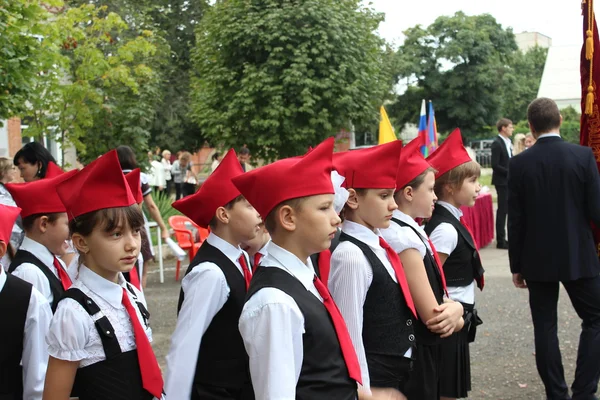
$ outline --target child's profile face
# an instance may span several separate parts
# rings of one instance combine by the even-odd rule
[[[397,209],[398,207],[394,199],[394,188],[388,189],[369,189],[362,195],[357,195],[358,203],[358,207],[355,211],[355,222],[360,223],[372,229],[384,229],[389,227],[393,211]]]
[[[456,203],[462,206],[468,206],[470,207],[474,205],[477,197],[481,189],[481,185],[479,183],[479,176],[474,176],[465,178],[460,189],[460,190],[454,192],[453,197]]]
[[[431,171],[425,175],[423,183],[417,188],[412,191],[413,196],[412,201],[416,216],[423,218],[430,218],[432,214],[437,198],[434,191],[435,181],[435,174]]]
[[[44,244],[52,254],[59,256],[65,255],[66,250],[65,245],[65,241],[69,239],[69,231],[68,218],[66,213],[61,213],[54,222],[46,222],[45,226],[46,228],[44,235]]]
[[[242,243],[242,248],[247,251],[251,255],[256,253],[270,240],[270,236],[264,225],[265,224],[260,224],[259,231],[253,239],[246,241]]]
[[[227,210],[229,218],[229,226],[234,236],[242,243],[252,240],[256,237],[260,230],[260,225],[262,221],[260,216],[254,207],[244,198],[236,202],[231,209]]]
[[[314,254],[325,250],[329,248],[334,237],[341,222],[340,218],[333,208],[334,194],[324,194],[306,197],[299,207],[295,209],[295,217],[296,226],[295,233],[298,243],[302,243],[302,250],[308,254]]]

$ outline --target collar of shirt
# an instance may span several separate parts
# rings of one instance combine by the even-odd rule
[[[6,272],[5,272],[3,267],[0,266],[0,292],[2,291],[7,279],[7,277]]]
[[[310,258],[304,263],[297,257],[293,254],[285,249],[277,245],[271,241],[268,243],[267,250],[268,253],[265,259],[261,262],[261,266],[273,267],[277,267],[286,271],[296,278],[304,285],[306,289],[310,291],[314,294],[319,292],[317,292],[313,282],[315,274]]]
[[[417,231],[422,238],[426,241],[427,241],[428,238],[423,228],[417,224],[417,223],[413,218],[408,215],[397,209],[393,211],[393,218],[399,219],[401,221],[409,225]]]
[[[257,252],[259,253],[264,257],[266,257],[268,254],[268,247],[271,242],[271,239],[267,240],[269,241]]]
[[[351,221],[345,220],[342,225],[342,231],[349,235],[354,237],[374,249],[382,249],[379,243],[380,232],[377,228],[374,232],[365,226]]]
[[[549,133],[545,133],[539,136],[537,139],[538,140],[545,138],[552,137],[560,137],[560,134],[555,132],[551,132]]]
[[[50,268],[50,270],[57,274],[56,269],[54,266],[54,256],[45,246],[34,240],[25,236],[21,245],[20,248],[21,249],[29,252],[39,259],[40,261]]]
[[[126,288],[126,281],[121,273],[118,274],[118,283],[112,282],[102,277],[86,267],[84,264],[80,266],[78,279],[87,287],[98,296],[102,298],[112,305],[115,308],[120,308],[122,304],[123,288]]]
[[[504,142],[510,157],[512,150],[512,143],[510,139],[510,138],[505,137],[501,135],[498,135]]]
[[[237,266],[241,267],[239,263],[239,259],[243,252],[239,246],[235,247],[212,232],[211,232],[207,238],[207,242],[211,245],[218,249]]]
[[[447,202],[438,200],[437,203],[444,207],[449,211],[450,211],[453,216],[459,220],[463,215],[462,211],[451,204]]]

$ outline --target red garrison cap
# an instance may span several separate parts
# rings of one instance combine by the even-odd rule
[[[207,179],[196,193],[179,200],[173,203],[172,207],[178,210],[191,219],[197,224],[202,227],[207,228],[215,215],[217,209],[224,206],[240,195],[239,190],[232,184],[232,178],[244,173],[239,161],[234,150],[230,149],[216,169]]]
[[[125,175],[126,180],[128,184],[132,194],[133,194],[135,199],[138,204],[142,203],[143,199],[143,195],[142,193],[140,179],[141,179],[140,175],[141,171],[138,167]]]
[[[437,170],[436,179],[443,175],[452,169],[465,163],[472,161],[463,144],[460,131],[457,127],[448,137],[426,160]]]
[[[58,165],[51,161],[47,164],[45,179],[50,179],[61,175],[65,173],[64,172]]]
[[[0,204],[0,242],[9,243],[13,227],[14,224],[21,211],[21,208],[4,205]]]
[[[417,137],[403,148],[400,158],[400,164],[396,182],[396,189],[399,190],[401,189],[431,166],[424,158],[420,150],[423,142],[421,138]]]

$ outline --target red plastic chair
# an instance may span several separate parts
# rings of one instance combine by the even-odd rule
[[[175,234],[176,240],[181,248],[187,251],[189,256],[189,261],[191,262],[200,247],[209,234],[209,230],[200,227],[187,217],[183,216],[171,216],[168,221]],[[186,223],[191,225],[198,230],[200,238],[200,242],[195,242],[193,232],[186,227]],[[179,276],[181,263],[178,258],[176,266],[176,280],[179,280]]]

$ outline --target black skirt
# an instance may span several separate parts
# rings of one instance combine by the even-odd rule
[[[406,393],[406,384],[409,379],[413,365],[413,360],[402,356],[392,356],[376,354],[368,354],[367,352],[366,357],[369,370],[370,386],[374,388],[392,388],[398,390],[402,393]]]
[[[440,395],[445,397],[454,398],[464,398],[468,397],[468,393],[471,389],[471,380],[470,357],[468,335],[468,330],[464,329],[442,340],[440,346],[440,357],[441,357],[439,370],[440,376]]]
[[[408,400],[439,400],[440,396],[440,371],[441,349],[439,344],[427,345],[421,344],[417,344],[416,353],[416,358],[412,372],[406,386],[406,396]]]

